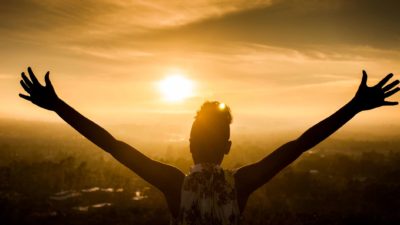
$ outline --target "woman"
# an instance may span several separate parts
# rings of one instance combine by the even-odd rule
[[[23,71],[20,83],[24,89],[29,95],[19,94],[20,97],[29,101],[40,107],[56,112],[60,117],[85,137],[115,158],[145,180],[159,189],[165,196],[171,215],[171,224],[239,224],[240,216],[245,207],[249,195],[272,178],[276,174],[296,159],[303,153],[316,145],[329,136],[360,112],[380,107],[397,105],[398,102],[385,101],[389,97],[399,91],[399,79],[387,84],[394,74],[389,74],[373,87],[367,87],[367,73],[363,71],[362,81],[354,97],[338,111],[309,129],[298,138],[281,146],[268,156],[255,163],[244,166],[233,171],[223,170],[220,165],[225,155],[229,153],[231,145],[230,136],[230,125],[232,118],[229,107],[222,103],[216,102],[205,102],[197,113],[191,129],[190,138],[190,149],[194,163],[190,173],[186,175],[178,169],[172,166],[150,159],[133,147],[115,138],[105,130],[82,115],[58,97],[49,78],[49,71],[45,76],[45,86],[41,85],[30,68],[28,68],[29,79]]]

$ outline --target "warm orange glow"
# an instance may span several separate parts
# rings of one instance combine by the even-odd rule
[[[159,86],[160,91],[164,99],[169,102],[180,102],[193,95],[193,82],[180,74],[175,74],[165,78],[164,80],[160,81]]]
[[[115,123],[131,121],[146,124],[163,119],[167,113],[187,115],[187,121],[192,121],[193,114],[204,101],[227,101],[224,111],[231,106],[236,125],[252,126],[264,129],[266,125],[258,121],[277,121],[277,128],[286,125],[292,129],[294,123],[304,128],[336,110],[353,97],[361,79],[361,72],[364,68],[370,76],[368,84],[377,83],[383,74],[392,73],[399,79],[400,67],[400,51],[397,44],[400,30],[394,21],[400,16],[390,4],[378,4],[385,13],[365,14],[375,10],[375,4],[345,4],[338,0],[326,1],[294,1],[261,0],[257,1],[234,0],[222,5],[219,1],[143,1],[135,0],[125,1],[99,0],[92,4],[82,1],[27,0],[23,1],[2,1],[1,6],[8,13],[0,13],[0,49],[0,98],[4,107],[0,107],[0,118],[53,120],[61,122],[58,117],[49,115],[17,96],[24,91],[19,82],[21,72],[30,65],[44,85],[43,75],[48,71],[58,95],[77,109],[88,114],[99,116],[95,120]],[[387,107],[372,113],[361,114],[354,122],[380,124],[385,123],[398,124],[399,107]],[[389,101],[400,101],[400,94],[390,97]],[[181,124],[185,121],[179,118],[172,123]]]

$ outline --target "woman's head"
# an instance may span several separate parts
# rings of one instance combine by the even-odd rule
[[[206,101],[197,113],[191,129],[190,138],[190,149],[195,163],[221,163],[225,154],[229,153],[231,145],[230,136],[230,126],[232,119],[230,108],[226,105],[217,101]]]

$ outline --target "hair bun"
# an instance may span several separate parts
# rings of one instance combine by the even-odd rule
[[[199,121],[207,121],[213,123],[217,123],[215,122],[226,124],[228,125],[232,123],[232,118],[230,109],[226,104],[218,102],[219,101],[206,101],[201,107],[199,111],[197,113],[195,119]]]

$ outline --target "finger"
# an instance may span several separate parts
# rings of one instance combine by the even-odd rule
[[[386,98],[391,96],[398,92],[400,89],[399,87],[398,87],[394,89],[385,93],[384,96]]]
[[[31,91],[29,87],[25,84],[23,80],[21,80],[20,83],[23,88],[27,93],[31,93]]]
[[[394,87],[398,84],[399,84],[399,80],[395,80],[397,81],[394,81],[381,89],[385,92],[388,91]]]
[[[384,101],[383,104],[384,105],[390,106],[397,105],[398,105],[398,102],[396,102]]]
[[[45,76],[45,82],[46,86],[48,86],[52,87],[52,84],[50,80],[49,75],[50,72],[48,71]]]
[[[31,101],[31,97],[23,94],[19,94],[20,97],[26,100]]]
[[[40,84],[33,72],[31,68],[29,66],[28,68],[28,72],[31,79],[33,83],[33,84],[37,84],[40,85]]]
[[[361,84],[363,86],[367,86],[367,78],[368,78],[367,74],[365,70],[363,70],[363,72]]]
[[[26,85],[27,83],[27,86],[31,88],[32,86],[33,88],[33,86],[32,82],[28,79],[24,72],[23,73],[22,71],[21,76],[24,81]]]
[[[393,77],[393,74],[391,73],[389,74],[379,82],[376,86],[377,87],[381,87],[386,84],[388,80],[392,77]]]

